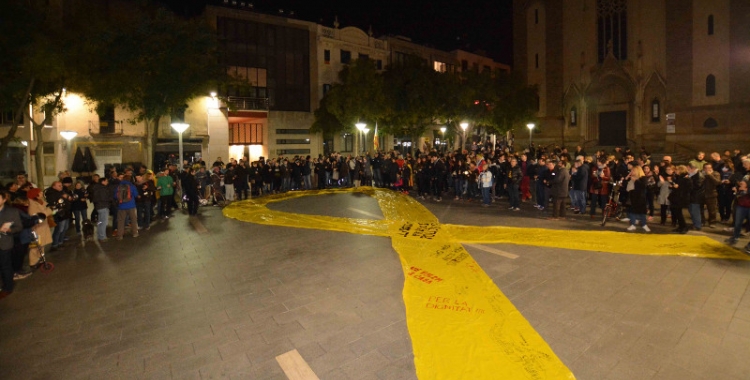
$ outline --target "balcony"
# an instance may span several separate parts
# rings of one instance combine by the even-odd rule
[[[88,124],[89,136],[103,136],[107,135],[114,136],[118,136],[123,135],[123,121],[92,121],[90,120]]]
[[[269,111],[269,99],[267,98],[236,97],[228,97],[226,103],[228,108],[232,111]]]

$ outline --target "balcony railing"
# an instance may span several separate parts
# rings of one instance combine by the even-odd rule
[[[227,97],[227,105],[230,110],[236,111],[259,110],[264,111],[268,111],[269,107],[269,99],[267,98],[234,97]]]
[[[123,121],[94,121],[90,120],[88,123],[89,134],[92,136],[99,135],[123,135]]]

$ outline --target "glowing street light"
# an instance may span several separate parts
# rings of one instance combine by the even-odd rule
[[[466,131],[469,125],[467,122],[463,122],[459,124],[461,125],[460,126],[463,131],[463,145],[462,149],[465,149],[466,145]]]
[[[441,126],[443,127],[440,127],[440,131],[442,135],[442,140],[441,140],[443,147],[443,152],[445,149],[445,133],[447,129],[445,126]]]
[[[529,130],[530,142],[529,146],[530,145],[531,147],[532,139],[532,132],[535,127],[535,124],[533,123],[529,123],[526,125]]]
[[[362,133],[363,131],[366,127],[366,123],[360,122],[356,123],[355,124],[355,125],[359,132],[359,136],[361,140],[362,137]],[[359,149],[360,143],[356,145],[357,149],[358,151]],[[359,152],[355,152],[355,155],[359,155]]]
[[[179,163],[178,167],[181,172],[183,171],[183,139],[182,135],[185,130],[190,126],[186,123],[172,123],[171,126],[173,129],[179,133]]]

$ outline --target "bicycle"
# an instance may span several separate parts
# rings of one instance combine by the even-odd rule
[[[614,184],[607,203],[603,211],[603,215],[602,219],[601,226],[605,226],[607,220],[618,215],[622,212],[622,208],[619,202],[619,196],[622,184],[622,179]]]
[[[216,188],[212,185],[209,185],[211,190],[211,196],[216,205],[222,208],[226,206],[228,202],[225,197],[221,190]]]

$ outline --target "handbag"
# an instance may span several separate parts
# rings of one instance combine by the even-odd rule
[[[50,216],[47,217],[47,222],[49,227],[52,228],[56,227],[57,225],[57,224],[54,219],[54,217],[50,215]]]

